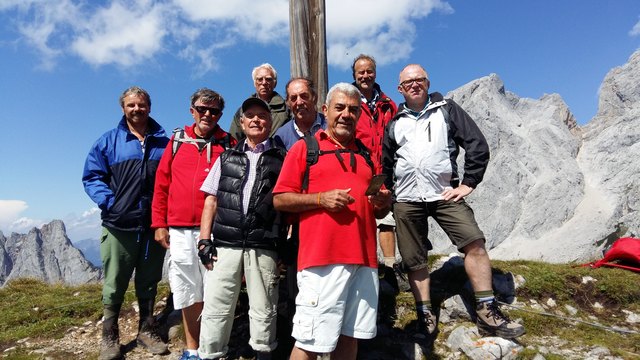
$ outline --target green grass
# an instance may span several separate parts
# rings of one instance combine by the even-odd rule
[[[34,279],[19,279],[10,282],[0,289],[0,350],[10,346],[17,341],[26,337],[35,338],[60,338],[70,327],[80,325],[88,321],[97,321],[102,317],[101,284],[90,284],[78,286],[50,285]],[[136,299],[133,291],[127,291],[125,298],[125,304],[129,304]],[[160,284],[158,299],[168,292],[168,286]],[[133,289],[132,283],[129,289]]]

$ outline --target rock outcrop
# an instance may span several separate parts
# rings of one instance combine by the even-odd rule
[[[59,220],[55,220],[44,225],[40,229],[34,228],[27,234],[12,233],[7,239],[0,231],[0,286],[12,279],[27,277],[37,278],[50,283],[82,284],[93,281],[98,281],[101,277],[101,271],[89,263],[78,249],[73,246],[67,236],[64,224]]]
[[[485,234],[493,258],[510,259],[528,259],[555,262],[582,262],[601,257],[603,250],[614,240],[622,236],[638,236],[640,232],[640,182],[636,178],[640,169],[640,51],[636,51],[624,66],[611,70],[603,82],[600,93],[599,111],[587,126],[579,127],[567,106],[558,94],[545,95],[539,100],[521,98],[505,90],[502,80],[495,74],[476,80],[447,94],[464,108],[475,120],[487,138],[491,149],[491,161],[484,181],[467,200],[474,209],[478,221]],[[430,234],[436,253],[447,253],[454,249],[438,226],[430,226]]]

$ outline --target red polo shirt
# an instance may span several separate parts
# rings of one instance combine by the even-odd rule
[[[376,241],[376,226],[373,208],[364,193],[372,177],[372,170],[361,155],[355,154],[356,166],[351,168],[349,153],[341,153],[342,161],[333,153],[319,156],[318,162],[310,167],[308,193],[316,193],[336,189],[351,189],[349,194],[357,200],[346,208],[336,213],[320,208],[300,213],[300,244],[298,256],[298,269],[335,264],[354,264],[377,268]],[[301,187],[306,165],[306,156],[307,150],[305,141],[297,141],[288,152],[273,193],[302,193]],[[321,130],[315,134],[320,150],[334,150],[341,147]],[[357,146],[352,142],[348,148],[357,153]]]

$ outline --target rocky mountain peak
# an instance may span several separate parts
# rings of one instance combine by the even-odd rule
[[[101,277],[101,270],[90,264],[84,257],[81,252],[72,245],[66,234],[66,230],[63,221],[55,220],[39,228],[32,228],[28,234],[22,234],[12,233],[8,238],[0,233],[0,286],[12,279],[26,277],[32,277],[52,283],[60,282],[70,284],[80,284],[93,281],[98,281]]]

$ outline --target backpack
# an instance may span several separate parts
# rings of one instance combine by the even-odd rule
[[[363,157],[372,170],[373,173],[374,169],[374,166],[367,148],[360,140],[356,138],[355,141],[358,150],[355,152],[349,149],[324,150],[320,150],[318,142],[313,135],[307,134],[303,137],[307,147],[306,164],[306,168],[303,176],[302,189],[303,191],[308,189],[309,175],[309,171],[310,167],[318,162],[319,155],[334,154],[342,161],[341,153],[346,153],[350,154],[350,166],[353,168],[356,162],[354,154],[357,154]]]
[[[612,267],[616,267],[640,273],[640,239],[628,237],[626,238],[620,238],[614,242],[610,249],[605,254],[603,258],[597,261],[584,265],[594,268],[603,266]]]
[[[217,139],[213,138],[208,141],[204,139],[196,138],[192,138],[186,135],[183,128],[177,128],[172,131],[174,135],[173,140],[172,155],[174,158],[178,150],[183,143],[202,144],[206,144],[207,152],[207,162],[210,163],[211,161],[211,145],[220,144],[225,150],[230,148],[231,140],[231,136],[228,132],[223,139]]]

